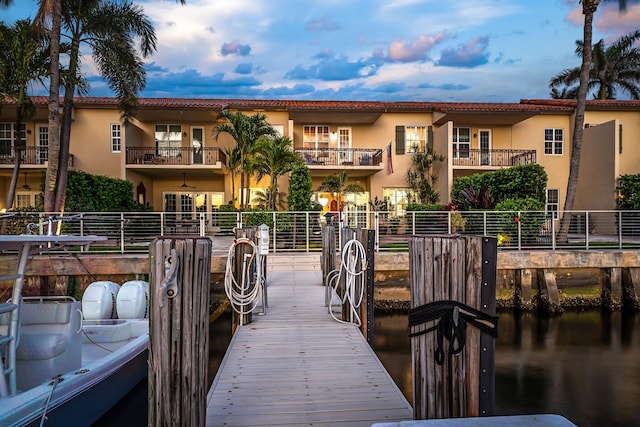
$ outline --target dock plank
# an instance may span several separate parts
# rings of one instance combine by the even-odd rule
[[[239,327],[231,342],[207,396],[207,426],[369,426],[374,423],[412,420],[412,409],[358,329],[352,325],[338,323],[330,317],[324,304],[324,290],[320,271],[285,271],[269,271],[268,276],[268,306],[266,315],[253,315],[253,323]]]

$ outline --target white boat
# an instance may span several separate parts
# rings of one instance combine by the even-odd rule
[[[18,254],[17,272],[0,280],[14,280],[12,299],[0,305],[0,426],[90,426],[148,375],[148,283],[136,281],[114,288],[100,282],[89,285],[81,302],[68,297],[22,297],[22,290],[28,258],[32,254],[67,245],[87,245],[94,241],[106,239],[99,236],[76,236],[32,235],[4,236],[0,237],[0,250],[4,253]],[[113,318],[117,310],[110,303],[121,311],[119,318]]]

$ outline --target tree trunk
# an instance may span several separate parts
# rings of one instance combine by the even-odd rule
[[[574,127],[570,158],[570,166],[565,203],[558,236],[558,241],[565,244],[568,240],[568,235],[571,218],[571,211],[573,210],[579,175],[581,148],[583,139],[584,125],[584,116],[586,107],[586,103],[592,52],[592,34],[593,16],[597,9],[600,0],[582,0],[584,18],[584,30],[583,53],[577,102],[575,113]]]
[[[50,55],[50,82],[48,106],[48,129],[49,133],[48,158],[48,165],[45,178],[44,191],[44,209],[45,213],[49,213],[54,212],[56,183],[57,177],[60,143],[59,102],[59,82],[60,78],[59,61],[61,18],[61,0],[55,0],[53,4]]]
[[[75,84],[71,79],[65,85],[65,91],[63,103],[62,125],[61,127],[59,149],[59,162],[58,166],[56,192],[54,210],[57,212],[63,212],[66,198],[67,178],[70,153],[70,138],[72,121],[73,99],[75,91]],[[74,36],[71,49],[69,68],[70,75],[76,75],[78,66],[79,45],[80,43],[79,36]],[[80,34],[76,30],[76,34]]]
[[[22,155],[25,147],[20,136],[20,130],[22,123],[22,107],[20,104],[17,106],[16,119],[14,133],[14,141],[15,161],[10,184],[9,191],[7,197],[6,208],[11,209],[13,205],[20,171],[20,167],[22,159]]]

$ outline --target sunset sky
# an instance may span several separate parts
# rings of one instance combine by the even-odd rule
[[[147,59],[147,87],[141,97],[204,97],[221,98],[427,101],[516,102],[523,98],[549,98],[549,78],[562,70],[580,65],[575,52],[575,41],[582,38],[582,15],[578,0],[458,0],[445,2],[433,0],[235,0],[231,1],[187,0],[185,7],[171,0],[137,0],[155,26],[158,42],[157,52]],[[624,15],[619,13],[617,3],[601,4],[594,21],[594,43],[600,39],[610,42],[640,27],[640,4],[632,4]],[[32,0],[14,0],[14,6],[0,10],[0,18],[6,23],[34,16],[39,2]],[[90,96],[112,96],[92,67],[91,57],[83,58],[85,75],[90,77]],[[34,94],[47,94],[45,88],[34,88]]]

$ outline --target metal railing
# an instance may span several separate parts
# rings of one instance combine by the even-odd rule
[[[330,149],[295,149],[294,151],[299,154],[307,165],[338,166],[379,166],[382,161],[382,150],[378,149],[353,148],[349,149],[340,149],[332,148]]]
[[[17,152],[20,151],[21,155],[20,159],[22,165],[41,165],[45,167],[48,161],[48,155],[49,153],[48,148],[44,148],[29,146],[18,150],[14,148],[6,152],[0,153],[0,165],[15,165]],[[74,155],[70,153],[68,166],[73,168],[74,162]]]
[[[640,249],[640,211],[572,211],[563,213],[571,217],[569,232],[565,239],[559,236],[560,218],[563,212],[549,213],[537,211],[431,211],[409,212],[400,218],[389,212],[350,211],[328,219],[336,228],[338,248],[340,236],[338,231],[345,226],[375,229],[376,251],[408,251],[408,239],[414,235],[439,234],[485,235],[497,237],[500,250],[560,250]],[[123,253],[148,252],[148,247],[155,237],[170,235],[205,236],[220,240],[220,248],[227,248],[233,239],[235,227],[269,225],[270,252],[320,252],[322,247],[321,228],[327,223],[327,218],[318,212],[225,212],[217,211],[188,214],[160,212],[106,213],[101,212],[66,214],[71,220],[61,222],[61,233],[66,234],[107,236],[107,241],[94,244],[91,250]],[[25,234],[30,224],[47,223],[48,215],[41,213],[6,216],[0,219],[2,234]],[[46,234],[46,227],[42,225],[39,234]]]
[[[485,150],[481,149],[469,149],[465,150],[459,149],[454,151],[452,162],[454,166],[513,166],[531,164],[536,164],[536,150],[489,149]]]
[[[225,166],[227,161],[225,152],[218,147],[204,147],[200,148],[186,147],[172,147],[162,148],[140,147],[130,147],[126,149],[126,165],[177,165],[175,166],[201,164],[204,165],[216,165],[219,161]]]

